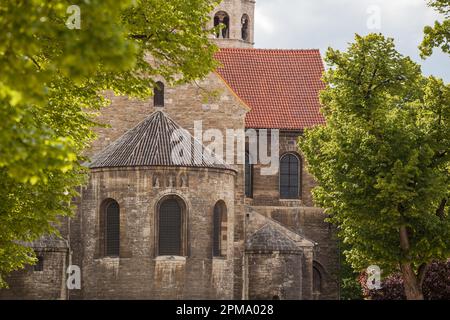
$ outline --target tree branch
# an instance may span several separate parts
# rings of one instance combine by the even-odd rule
[[[141,34],[132,34],[128,36],[131,38],[137,40],[150,40],[153,36],[153,34],[149,35]]]
[[[408,228],[404,225],[403,224],[400,228],[400,246],[402,250],[404,253],[408,253],[408,252],[410,248],[409,237],[407,229]]]
[[[448,199],[444,198],[441,202],[439,206],[436,211],[436,214],[440,219],[442,222],[444,219],[445,209]]]
[[[422,288],[425,277],[430,264],[426,263],[424,263],[419,266],[417,277],[419,286]]]
[[[41,67],[37,61],[31,56],[29,57],[32,62],[37,66],[40,71],[41,69]]]
[[[376,75],[378,71],[378,65],[376,65],[372,73],[371,79],[370,79],[366,94],[365,95],[365,99],[367,99],[371,96],[372,92],[379,86],[375,86],[375,88],[373,88],[373,82],[375,79]]]

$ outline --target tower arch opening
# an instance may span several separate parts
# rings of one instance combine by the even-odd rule
[[[217,31],[216,34],[216,38],[221,39],[219,38],[225,39],[229,39],[230,35],[230,18],[227,12],[223,11],[220,11],[215,14],[214,19],[214,27],[218,27],[219,25],[223,25],[222,29]]]
[[[244,14],[241,19],[241,34],[242,40],[247,41],[249,41],[249,31],[250,19],[248,15],[246,14]]]

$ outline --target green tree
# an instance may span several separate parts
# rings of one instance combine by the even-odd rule
[[[340,273],[339,277],[340,281],[340,300],[363,300],[363,289],[359,280],[360,276],[360,272],[355,272],[350,264],[346,261],[346,257],[343,253],[346,249],[346,245],[341,243],[339,249],[340,259]]]
[[[440,47],[443,52],[450,55],[450,0],[432,0],[428,2],[429,6],[434,8],[445,17],[443,22],[436,21],[433,27],[431,26],[426,26],[424,30],[425,37],[420,47],[422,59],[431,56],[435,47]]]
[[[337,225],[339,235],[348,248],[345,252],[348,261],[355,270],[364,270],[371,265],[379,265],[385,275],[400,270],[404,280],[406,296],[410,299],[423,299],[422,283],[427,268],[432,260],[446,260],[450,255],[450,219],[449,215],[450,171],[450,87],[438,79],[423,77],[419,66],[397,52],[393,41],[377,34],[371,34],[365,37],[357,36],[346,52],[329,49],[326,55],[326,61],[330,67],[323,77],[328,87],[321,94],[322,111],[328,124],[307,130],[299,145],[307,160],[309,169],[320,185],[313,191],[316,202],[330,214],[329,220]]]
[[[11,0],[2,0],[0,4],[0,231],[0,287],[5,285],[5,275],[36,261],[34,253],[22,243],[35,240],[43,235],[56,234],[59,217],[71,214],[70,200],[76,195],[76,187],[83,183],[86,171],[81,164],[85,160],[81,154],[95,136],[91,130],[95,124],[92,120],[96,111],[109,104],[101,94],[107,89],[119,95],[143,98],[150,96],[156,76],[162,77],[170,84],[185,83],[205,76],[216,66],[213,56],[216,48],[208,39],[213,32],[206,28],[210,12],[217,3],[212,0],[173,0],[169,1],[149,0],[101,0],[79,1]]]

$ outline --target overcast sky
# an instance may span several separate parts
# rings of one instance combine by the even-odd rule
[[[425,25],[431,25],[437,19],[442,18],[433,9],[426,7],[426,0],[256,0],[256,15],[255,40],[257,48],[275,48],[296,49],[319,48],[323,56],[328,47],[346,49],[348,42],[352,42],[355,33],[363,35],[373,32],[379,32],[394,38],[398,49],[402,54],[410,56],[422,65],[424,73],[444,78],[446,82],[450,82],[450,59],[437,48],[434,54],[424,62],[419,56],[418,46],[423,38],[423,29]]]

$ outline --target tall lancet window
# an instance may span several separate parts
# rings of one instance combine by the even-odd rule
[[[299,158],[294,154],[288,154],[282,155],[280,162],[280,199],[298,199],[300,195],[300,162]]]
[[[185,217],[186,207],[183,201],[179,198],[175,196],[171,196],[171,197],[164,199],[159,206],[158,211],[158,247],[157,255],[162,256],[186,256],[187,254],[186,238]]]
[[[230,20],[229,16],[226,12],[222,11],[220,11],[215,14],[214,19],[214,27],[216,27],[222,23],[223,27],[220,31],[217,31],[216,36],[217,38],[221,38],[225,39],[229,38],[230,34]]]
[[[164,107],[165,94],[164,90],[165,90],[164,82],[163,84],[161,81],[157,81],[154,90],[154,106],[157,107]]]
[[[104,211],[105,219],[105,255],[112,257],[118,257],[120,254],[120,209],[119,205],[115,200],[110,199],[104,204],[105,212]]]
[[[251,161],[250,155],[247,152],[245,155],[245,196],[249,198],[253,198],[253,164]]]
[[[226,256],[227,248],[227,209],[225,203],[222,201],[220,201],[215,204],[213,215],[213,257],[222,257]]]
[[[242,40],[247,41],[249,40],[249,26],[250,22],[249,18],[247,14],[244,14],[241,19],[242,28],[241,31]]]

